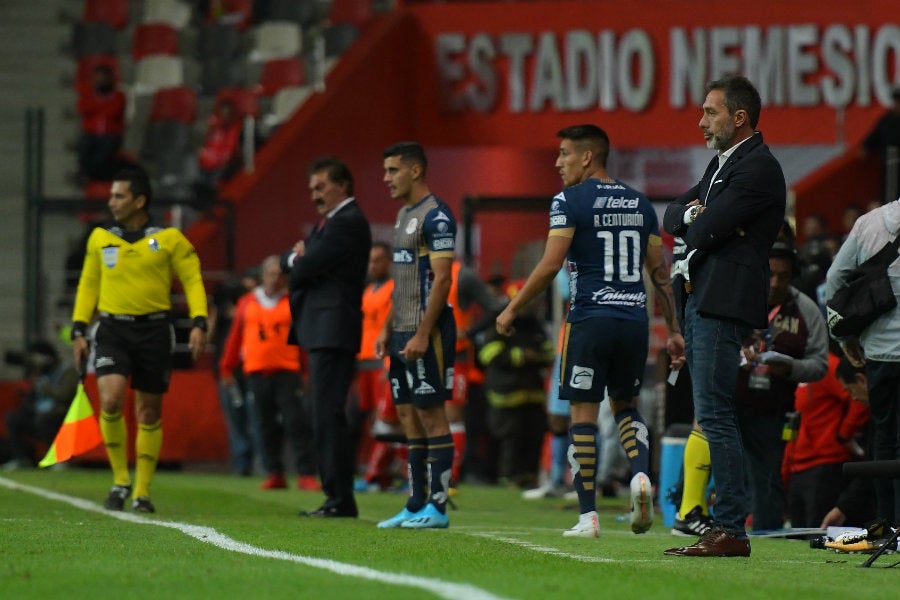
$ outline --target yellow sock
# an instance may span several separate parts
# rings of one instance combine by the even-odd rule
[[[161,421],[151,424],[139,424],[135,447],[136,453],[136,464],[134,498],[149,497],[149,490],[151,481],[155,472],[162,444],[162,432]]]
[[[127,486],[131,484],[127,458],[127,432],[126,425],[121,412],[109,413],[101,410],[101,417],[99,421],[100,428],[113,474],[113,484]]]
[[[682,518],[695,507],[700,506],[704,516],[709,513],[706,495],[706,490],[710,477],[710,456],[709,445],[705,436],[702,432],[694,430],[689,436],[684,448],[684,484],[679,514]]]

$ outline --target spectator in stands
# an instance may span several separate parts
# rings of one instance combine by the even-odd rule
[[[900,184],[900,87],[895,87],[892,92],[892,107],[881,116],[867,136],[863,139],[861,152],[864,157],[872,153],[877,153],[881,161],[883,172],[881,201],[891,201],[897,197]],[[888,169],[889,148],[893,148],[899,154],[894,158],[898,161],[893,166],[893,170]]]
[[[199,173],[198,186],[206,191],[215,191],[220,181],[229,179],[240,169],[242,162],[241,146],[240,146],[243,123],[237,107],[233,100],[226,98],[218,102],[209,118],[205,140],[198,153]]]
[[[242,357],[249,395],[256,407],[262,437],[264,465],[269,477],[262,484],[262,489],[283,489],[287,487],[283,456],[285,440],[290,442],[298,476],[298,488],[308,490],[321,489],[314,475],[317,466],[313,458],[312,434],[303,410],[303,388],[300,374],[301,356],[298,347],[288,343],[291,319],[286,277],[281,271],[279,257],[273,255],[264,260],[261,267],[262,284],[246,294],[239,300],[220,366],[222,380],[226,385],[232,382],[232,371]]]
[[[513,322],[513,332],[508,337],[493,331],[479,351],[479,358],[485,369],[485,387],[490,408],[489,421],[491,432],[499,441],[499,471],[500,481],[522,488],[529,488],[537,484],[541,452],[547,425],[547,416],[544,408],[547,370],[554,362],[555,348],[545,330],[543,321],[539,317],[543,307],[541,302],[535,302],[522,309]],[[510,298],[516,294],[524,282],[514,282],[507,287]]]
[[[123,139],[126,101],[125,94],[117,88],[113,69],[108,65],[98,65],[93,72],[93,79],[91,87],[83,86],[79,91],[78,109],[81,119],[81,132],[77,145],[79,183],[83,184],[90,180],[111,180],[114,174],[128,163],[119,154]]]
[[[849,483],[842,474],[842,463],[862,458],[864,451],[856,438],[868,421],[868,407],[861,402],[854,400],[836,375],[842,360],[833,350],[828,357],[829,365],[827,375],[819,381],[798,384],[795,395],[795,409],[800,417],[795,439],[787,444],[784,457],[783,473],[788,483],[791,527],[818,527],[823,521]],[[855,369],[843,358],[843,369],[851,371]]]
[[[64,420],[69,406],[75,394],[79,378],[78,371],[70,364],[62,361],[53,345],[45,341],[37,341],[31,344],[24,356],[7,355],[7,361],[25,367],[26,384],[29,388],[20,405],[5,415],[11,461],[4,464],[4,470],[35,466],[40,458],[38,443],[51,444]]]

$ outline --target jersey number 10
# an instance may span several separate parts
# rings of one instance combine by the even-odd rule
[[[603,230],[597,232],[597,237],[603,241],[603,259],[604,281],[619,281],[625,283],[633,283],[641,280],[641,241],[639,232],[632,230],[620,230],[616,237],[612,231]]]

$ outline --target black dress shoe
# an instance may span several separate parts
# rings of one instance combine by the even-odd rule
[[[709,530],[701,536],[697,542],[689,546],[668,549],[664,551],[664,555],[700,557],[749,557],[752,552],[748,538],[738,538],[727,533],[724,529],[718,527]]]
[[[323,506],[313,511],[300,511],[299,516],[319,518],[354,518],[358,517],[358,511],[356,508],[348,509],[332,506]]]

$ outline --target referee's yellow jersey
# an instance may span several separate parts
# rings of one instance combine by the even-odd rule
[[[117,226],[95,228],[87,241],[86,254],[78,286],[73,313],[73,321],[91,322],[95,308],[105,313],[137,316],[171,310],[172,271],[179,277],[185,292],[191,317],[207,317],[206,293],[202,280],[199,259],[192,245],[178,229],[147,226],[138,234],[128,232],[128,238],[140,238],[132,243],[123,238],[124,232]]]

